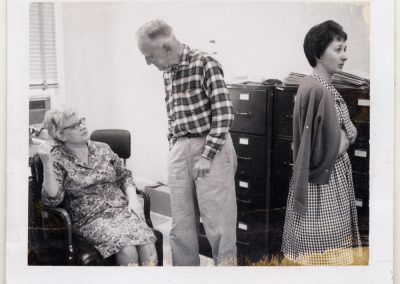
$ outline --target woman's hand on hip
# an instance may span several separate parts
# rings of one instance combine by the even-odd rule
[[[341,137],[339,151],[339,156],[349,148],[350,142],[347,136],[347,134],[345,130],[341,129]]]
[[[353,136],[347,138],[349,138],[350,145],[352,145],[355,141],[357,137],[358,134],[357,129],[354,125],[355,124],[351,123],[351,127],[353,134]]]

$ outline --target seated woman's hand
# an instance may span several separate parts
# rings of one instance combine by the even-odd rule
[[[128,207],[135,215],[139,217],[144,219],[144,210],[142,205],[137,198],[135,199],[129,200]]]
[[[52,162],[51,151],[53,148],[53,144],[46,142],[44,142],[39,146],[38,153],[44,165],[46,165],[51,162]]]
[[[349,148],[350,142],[348,138],[347,134],[345,130],[341,129],[341,138],[339,150],[339,156],[343,154],[343,152],[344,152]]]

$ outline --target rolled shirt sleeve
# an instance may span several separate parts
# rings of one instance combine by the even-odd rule
[[[204,67],[204,84],[206,93],[211,101],[211,126],[209,134],[207,135],[204,149],[202,153],[202,157],[212,160],[218,151],[221,149],[225,142],[228,133],[234,119],[233,108],[229,93],[224,80],[222,67],[216,60],[208,60]]]

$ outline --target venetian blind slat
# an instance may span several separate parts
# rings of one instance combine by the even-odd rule
[[[30,55],[30,87],[33,88],[40,86],[44,89],[58,86],[57,73],[56,39],[55,26],[55,22],[54,3],[37,3],[35,2],[30,4],[30,21],[29,19],[30,27],[30,45],[29,49]]]

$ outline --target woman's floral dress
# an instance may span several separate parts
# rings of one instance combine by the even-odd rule
[[[51,152],[56,179],[59,186],[59,193],[54,197],[50,197],[42,189],[42,201],[48,206],[57,206],[62,203],[62,207],[66,209],[71,218],[74,232],[94,245],[101,255],[105,258],[120,251],[124,247],[130,245],[141,245],[154,243],[156,239],[152,231],[143,219],[135,215],[128,207],[128,201],[124,192],[128,185],[134,185],[130,171],[123,167],[122,162],[106,143],[88,141],[89,156],[87,164],[78,159],[67,147],[58,143]]]

